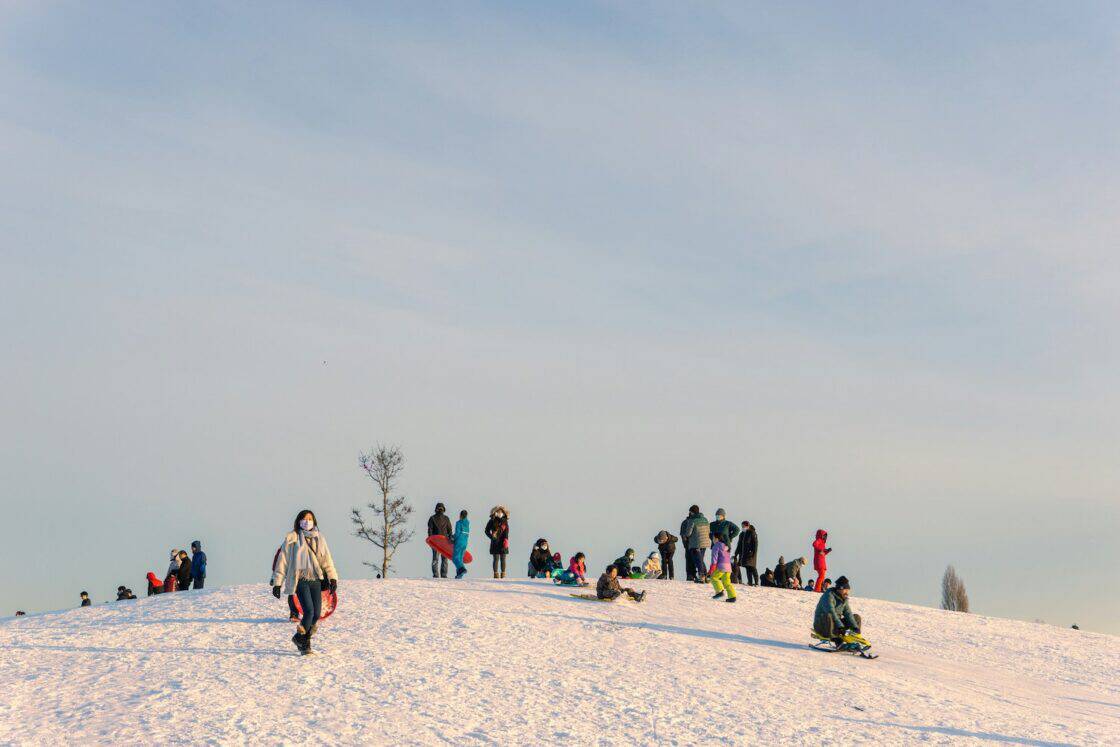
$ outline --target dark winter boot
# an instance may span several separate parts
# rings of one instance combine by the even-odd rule
[[[292,637],[291,640],[301,654],[304,654],[309,647],[307,639],[305,635],[297,631]]]
[[[731,597],[726,600],[727,603],[734,603],[737,601],[737,597]]]
[[[712,599],[715,600],[722,598],[725,592],[721,591],[712,596]]]
[[[455,577],[456,579],[460,579],[466,574],[467,570],[464,566],[463,568],[457,571]]]
[[[494,579],[499,579],[500,577],[499,573],[495,571],[493,575]]]

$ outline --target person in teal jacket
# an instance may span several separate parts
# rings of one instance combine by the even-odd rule
[[[470,528],[470,524],[468,518],[468,513],[465,509],[460,511],[460,517],[455,526],[452,539],[454,543],[452,559],[456,569],[456,579],[460,579],[467,573],[467,569],[463,561],[463,557],[466,550],[469,538]]]

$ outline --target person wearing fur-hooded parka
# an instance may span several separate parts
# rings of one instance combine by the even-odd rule
[[[498,505],[491,509],[489,520],[485,526],[484,533],[490,540],[490,553],[492,557],[494,578],[504,578],[506,573],[506,560],[509,550],[509,512],[504,506]]]

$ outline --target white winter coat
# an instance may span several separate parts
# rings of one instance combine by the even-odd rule
[[[299,532],[293,531],[287,534],[285,538],[273,572],[271,586],[283,586],[282,593],[286,595],[294,594],[297,583],[296,562],[296,554],[298,550],[300,541]],[[320,533],[317,539],[310,543],[310,548],[313,552],[313,558],[317,563],[324,577],[338,581],[338,577],[328,545],[324,536]]]

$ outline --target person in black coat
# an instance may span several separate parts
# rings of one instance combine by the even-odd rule
[[[685,555],[686,563],[686,580],[690,581],[694,581],[696,577],[696,569],[693,554],[688,551],[686,543]],[[680,535],[685,537],[690,517],[686,517],[682,522],[680,530]]]
[[[552,555],[547,539],[543,538],[539,538],[532,549],[529,560],[528,574],[530,578],[548,578],[554,565]]]
[[[492,559],[494,578],[505,578],[506,570],[506,561],[509,549],[509,525],[508,520],[509,514],[505,507],[500,505],[494,507],[491,511],[489,520],[485,526],[484,533],[490,540],[490,552]]]
[[[742,583],[740,569],[746,569],[746,583],[750,586],[759,586],[759,576],[757,570],[757,563],[758,541],[756,529],[749,521],[743,520],[742,525],[742,530],[739,535],[734,555],[733,578],[733,583]]]
[[[452,525],[445,512],[445,505],[441,502],[437,502],[434,513],[428,520],[428,536],[445,536],[450,542],[452,535]],[[432,560],[431,565],[433,578],[447,578],[448,559],[432,549]]]
[[[191,569],[192,562],[186,551],[180,551],[179,554],[180,565],[177,573],[178,581],[178,591],[184,591],[190,589]]]
[[[661,558],[662,572],[661,579],[666,580],[672,580],[674,577],[674,570],[673,559],[678,538],[666,530],[661,530],[654,539],[657,546]]]

